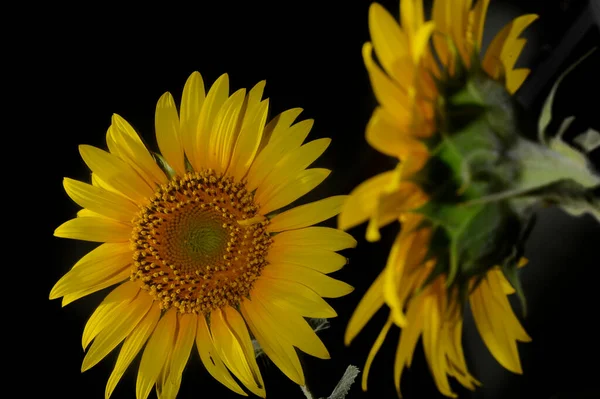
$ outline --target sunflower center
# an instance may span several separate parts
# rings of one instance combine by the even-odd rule
[[[266,230],[268,219],[257,218],[257,207],[253,200],[253,194],[247,192],[245,184],[236,182],[230,177],[217,175],[211,170],[189,173],[181,177],[174,177],[169,183],[158,188],[148,205],[143,208],[136,220],[132,240],[134,252],[133,279],[141,281],[144,288],[159,301],[164,309],[175,307],[184,313],[208,313],[215,309],[228,305],[236,306],[242,298],[248,296],[253,284],[266,264],[266,256],[271,240]],[[253,224],[238,221],[259,220]]]

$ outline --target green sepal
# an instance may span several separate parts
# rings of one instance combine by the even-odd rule
[[[156,162],[163,172],[167,175],[169,179],[172,179],[176,174],[175,170],[170,166],[161,154],[154,152],[152,154]]]

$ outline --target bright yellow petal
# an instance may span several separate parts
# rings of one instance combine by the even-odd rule
[[[272,170],[257,189],[255,198],[258,203],[265,203],[267,199],[284,184],[289,181],[290,176],[295,176],[304,170],[318,158],[325,150],[329,146],[331,139],[325,138],[312,141],[292,151],[281,159],[278,163],[273,166]]]
[[[120,272],[109,277],[103,280],[97,284],[87,287],[86,289],[80,290],[64,295],[62,299],[61,306],[66,306],[76,300],[93,293],[116,284],[121,283],[130,278],[131,274],[131,270],[128,268],[123,268]]]
[[[346,329],[344,340],[345,345],[349,345],[354,338],[372,317],[382,306],[384,304],[383,291],[383,281],[384,283],[383,273],[381,273],[372,284],[359,303],[351,317]]]
[[[92,367],[100,361],[128,336],[142,319],[149,311],[153,301],[151,296],[143,293],[126,306],[119,310],[119,316],[113,319],[110,324],[106,324],[104,329],[96,336],[92,344],[88,350],[82,364],[81,371],[83,372]]]
[[[216,133],[216,123],[217,116],[222,107],[229,97],[229,79],[227,74],[222,74],[214,83],[209,90],[198,117],[197,128],[194,140],[193,156],[190,161],[195,170],[200,170],[208,166],[207,162],[212,159],[209,153],[209,144],[213,139],[213,137]]]
[[[263,139],[267,141],[265,144],[273,142],[277,142],[282,137],[289,135],[289,130],[293,123],[297,118],[303,110],[302,108],[292,108],[294,109],[287,110],[279,114],[271,120],[265,128],[265,135]]]
[[[185,155],[194,168],[199,167],[198,158],[199,154],[197,154],[198,150],[196,147],[199,141],[197,137],[199,134],[199,118],[205,99],[205,89],[203,80],[201,74],[195,70],[187,80],[184,87],[182,97],[180,111],[180,130],[181,142],[183,146]],[[204,140],[201,144],[206,145],[208,141]]]
[[[137,376],[136,385],[136,395],[137,399],[146,399],[157,380],[161,371],[174,344],[175,335],[177,310],[175,308],[171,308],[162,316],[150,338],[144,350],[141,360]]]
[[[240,89],[233,94],[225,101],[216,115],[212,127],[212,133],[208,145],[207,159],[203,160],[208,168],[214,169],[218,174],[225,172],[229,164],[233,148],[240,130],[240,115],[245,101],[246,89]]]
[[[155,127],[157,143],[161,153],[171,168],[180,176],[185,175],[184,152],[180,132],[180,122],[176,106],[172,94],[168,92],[161,96],[156,105],[155,118]]]
[[[54,299],[69,294],[88,289],[121,272],[124,268],[129,268],[133,260],[132,253],[128,243],[106,243],[99,246],[80,259],[71,270],[60,279],[51,290],[50,299]]]
[[[270,249],[285,248],[289,246],[304,246],[312,248],[322,249],[332,251],[339,251],[344,249],[356,247],[357,242],[351,235],[340,230],[328,227],[313,226],[301,229],[286,231],[279,233],[273,237],[273,242]]]
[[[269,232],[277,232],[287,230],[304,228],[321,222],[337,215],[340,211],[344,202],[348,197],[344,195],[334,196],[299,206],[281,213],[272,218],[267,228]]]
[[[247,186],[248,190],[253,190],[260,186],[268,175],[274,171],[273,166],[277,164],[280,160],[291,152],[300,147],[308,135],[313,125],[314,121],[310,119],[296,123],[290,127],[284,128],[285,123],[277,124],[272,132],[277,134],[271,136],[268,143],[260,152],[255,160],[248,173],[248,181]],[[291,116],[295,115],[292,111]],[[285,118],[288,120],[292,118]]]
[[[79,145],[80,153],[84,161],[91,170],[95,174],[103,181],[137,203],[143,203],[146,199],[153,195],[154,191],[139,175],[134,169],[116,156],[100,149],[87,145]]]
[[[131,125],[124,119],[117,114],[113,114],[112,120],[111,131],[115,144],[118,149],[118,156],[129,164],[139,175],[143,177],[150,187],[155,187],[159,184],[163,184],[167,183],[168,179],[164,172],[160,168]]]
[[[268,100],[261,101],[265,84],[265,81],[261,81],[250,90],[247,100],[247,105],[242,126],[233,151],[229,168],[227,173],[239,181],[243,179],[247,173],[257,154],[262,140],[268,114],[269,104]]]
[[[250,359],[246,350],[246,342],[243,341],[245,337],[239,334],[239,330],[235,330],[228,324],[222,311],[219,308],[211,313],[210,323],[211,337],[220,357],[227,366],[238,379],[252,392],[258,396],[265,397],[265,392],[259,376],[253,373],[253,368],[249,365],[249,361],[255,361],[254,352],[250,353]],[[248,344],[250,343],[248,335]]]
[[[299,385],[305,385],[303,371],[296,352],[292,345],[284,341],[272,331],[269,327],[268,321],[264,318],[263,313],[260,309],[257,304],[250,300],[244,300],[240,305],[240,309],[253,334],[256,338],[265,353],[286,376]]]
[[[113,219],[129,223],[134,217],[139,209],[137,205],[127,198],[99,187],[68,178],[63,178],[63,185],[69,197],[79,205],[92,211]]]
[[[178,314],[178,319],[179,319],[177,336],[171,357],[170,376],[171,383],[175,383],[177,379],[181,380],[181,376],[189,358],[194,341],[196,336],[197,316],[196,314],[186,313],[188,314]]]
[[[274,211],[282,208],[290,204],[310,192],[320,184],[330,175],[331,171],[327,169],[319,168],[313,168],[302,171],[291,177],[270,193],[265,195],[255,201],[260,205],[260,212],[263,214],[268,214]]]
[[[243,391],[232,377],[219,356],[217,351],[213,344],[205,318],[203,316],[199,316],[196,332],[196,345],[201,359],[208,372],[218,381],[233,391],[241,395],[247,396],[247,394]]]
[[[309,248],[301,246],[287,246],[289,247],[271,248],[267,256],[267,262],[271,264],[284,264],[288,263],[313,269],[323,273],[331,273],[340,269],[347,264],[347,258],[337,253],[317,248]]]
[[[284,280],[275,280],[264,276],[255,282],[254,290],[261,292],[261,296],[267,301],[290,311],[292,311],[306,317],[319,318],[330,318],[338,316],[335,310],[313,290],[301,284]]]
[[[125,307],[136,297],[140,290],[139,283],[130,281],[120,285],[111,291],[103,301],[96,309],[90,317],[84,329],[82,337],[82,346],[84,350],[89,344],[100,332],[118,316],[121,308]]]
[[[309,268],[287,263],[281,264],[270,264],[262,270],[262,275],[276,280],[280,279],[297,282],[310,288],[323,298],[337,298],[348,294],[353,291],[353,287],[341,281],[332,278],[324,274]]]
[[[253,377],[257,385],[257,389],[260,395],[265,395],[264,384],[260,371],[257,364],[254,348],[245,322],[240,313],[232,307],[226,307],[223,311],[227,324],[241,346],[248,362]]]
[[[75,239],[96,242],[111,242],[115,243],[122,242],[128,242],[132,233],[132,226],[112,219],[96,217],[79,217],[65,222],[57,228],[53,234],[57,237]]]
[[[321,359],[329,359],[330,355],[325,346],[304,318],[277,305],[269,302],[262,297],[259,292],[254,292],[252,299],[256,309],[260,312],[262,318],[267,321],[267,327],[271,333],[276,334],[280,339],[288,342],[304,352]]]
[[[158,302],[155,302],[149,311],[125,340],[121,349],[113,370],[107,382],[105,393],[105,399],[109,398],[126,370],[142,348],[152,333],[160,317],[161,311]]]

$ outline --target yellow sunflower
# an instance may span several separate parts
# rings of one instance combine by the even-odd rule
[[[304,376],[295,348],[319,358],[329,358],[328,351],[304,318],[334,318],[337,312],[323,299],[344,296],[353,288],[326,275],[346,265],[346,258],[336,252],[356,245],[353,237],[333,228],[313,226],[338,214],[345,196],[335,196],[278,212],[316,187],[330,174],[329,170],[308,167],[327,149],[331,139],[323,138],[303,144],[313,124],[312,119],[294,123],[302,109],[287,110],[267,123],[268,99],[263,99],[264,80],[247,93],[243,88],[230,95],[227,73],[218,78],[206,95],[202,76],[195,71],[186,82],[179,112],[170,93],[165,93],[158,101],[155,118],[156,138],[161,154],[149,152],[132,126],[115,114],[106,137],[109,152],[87,145],[80,145],[81,156],[92,172],[92,184],[65,178],[64,187],[68,195],[82,208],[76,217],[56,228],[55,236],[103,243],[85,256],[52,288],[50,299],[63,297],[63,306],[93,292],[117,284],[93,313],[84,329],[82,343],[87,352],[82,364],[82,372],[94,366],[123,341],[123,345],[105,390],[107,399],[137,353],[142,353],[136,383],[137,399],[146,399],[154,385],[159,398],[175,398],[194,342],[205,367],[214,378],[238,394],[247,395],[239,383],[258,396],[265,397],[265,387],[255,357],[251,337],[255,338],[266,355],[294,382],[304,386]]]
[[[389,318],[369,354],[363,375],[363,390],[367,389],[367,378],[372,361],[392,324],[402,328],[394,368],[395,386],[400,395],[400,380],[404,368],[409,366],[418,341],[421,336],[427,361],[439,391],[447,396],[456,396],[449,386],[448,376],[455,377],[465,388],[474,389],[479,383],[467,370],[461,343],[462,314],[468,302],[483,341],[497,361],[512,372],[522,373],[516,341],[526,342],[530,340],[513,311],[506,295],[514,292],[514,280],[505,278],[506,271],[525,264],[518,249],[499,246],[502,241],[492,238],[487,241],[482,226],[509,234],[517,228],[496,214],[512,212],[504,204],[465,206],[467,202],[492,191],[491,184],[501,180],[486,177],[478,181],[464,170],[478,157],[489,159],[497,151],[486,147],[490,142],[499,147],[511,139],[503,136],[502,124],[495,124],[499,107],[476,96],[484,86],[495,93],[506,92],[506,97],[515,92],[530,72],[526,69],[515,69],[515,63],[526,41],[518,36],[537,16],[527,15],[516,18],[497,34],[481,59],[480,54],[484,22],[489,0],[434,0],[430,21],[425,19],[422,0],[400,0],[400,24],[379,4],[372,4],[369,14],[369,25],[372,42],[363,46],[363,57],[379,106],[375,109],[366,129],[366,139],[376,150],[398,159],[398,167],[365,181],[352,191],[338,218],[338,226],[344,231],[368,220],[366,238],[370,241],[379,240],[381,227],[398,220],[402,227],[391,249],[385,268],[362,299],[348,325],[344,342],[349,344],[378,309],[385,304],[390,308]],[[372,58],[374,48],[379,64]],[[508,165],[497,169],[512,171]]]

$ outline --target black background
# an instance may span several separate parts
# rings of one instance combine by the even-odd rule
[[[104,398],[104,386],[116,358],[115,353],[81,375],[81,335],[85,322],[105,293],[98,293],[62,308],[59,302],[46,299],[54,283],[94,245],[52,237],[53,230],[79,209],[62,190],[63,176],[85,180],[89,175],[77,152],[77,144],[90,144],[105,148],[104,138],[113,112],[125,117],[150,143],[154,143],[154,110],[158,97],[167,90],[178,100],[189,73],[200,70],[208,87],[222,73],[228,72],[233,91],[267,79],[266,96],[270,98],[271,116],[293,107],[303,107],[302,118],[315,118],[315,125],[309,138],[332,137],[333,143],[317,165],[334,170],[327,182],[306,197],[307,201],[325,196],[348,193],[361,181],[392,166],[393,161],[369,148],[364,140],[364,129],[375,103],[361,58],[361,45],[368,40],[368,1],[276,2],[254,2],[203,4],[148,3],[135,7],[101,5],[36,7],[37,22],[31,47],[25,50],[32,70],[24,81],[29,100],[17,105],[29,111],[16,133],[28,141],[16,155],[24,158],[41,185],[25,184],[35,208],[26,215],[25,234],[42,233],[38,241],[48,245],[39,254],[30,239],[21,253],[28,260],[10,270],[25,270],[28,285],[31,270],[35,267],[35,287],[18,291],[35,305],[17,309],[26,323],[7,322],[4,327],[28,341],[19,353],[7,343],[7,353],[13,353],[19,397]],[[597,323],[599,280],[597,254],[600,241],[600,227],[589,217],[571,218],[556,210],[544,209],[527,247],[528,265],[522,273],[530,310],[524,324],[534,342],[518,345],[525,375],[518,376],[502,369],[485,348],[471,319],[467,319],[463,340],[470,370],[485,384],[473,394],[453,383],[460,398],[523,398],[558,399],[594,397],[600,365]],[[566,66],[600,41],[585,1],[510,1],[492,0],[486,37],[516,15],[533,11],[542,17],[525,34],[531,40],[518,64],[532,68],[532,74],[519,96],[535,115],[555,78]],[[361,368],[387,314],[381,310],[347,349],[342,341],[345,326],[358,302],[383,265],[398,226],[385,227],[380,243],[366,243],[363,225],[350,232],[360,241],[356,249],[345,251],[351,264],[334,275],[357,288],[347,297],[330,301],[339,315],[321,335],[333,358],[325,361],[303,356],[308,384],[315,397],[328,396],[349,363]],[[569,137],[589,126],[600,129],[598,53],[571,74],[557,94],[557,110],[561,117],[576,115],[577,122]],[[392,367],[399,330],[393,328],[371,370],[368,393],[362,393],[358,380],[347,398],[395,398]],[[179,398],[238,397],[216,382],[203,370],[194,351],[183,378]],[[405,399],[439,398],[419,345],[411,369],[403,374],[402,388]],[[262,361],[268,398],[304,398],[300,390],[271,363]],[[114,391],[113,398],[135,398],[135,362]],[[382,1],[383,5],[397,16],[398,1]],[[568,33],[580,25],[584,34],[569,39]]]

